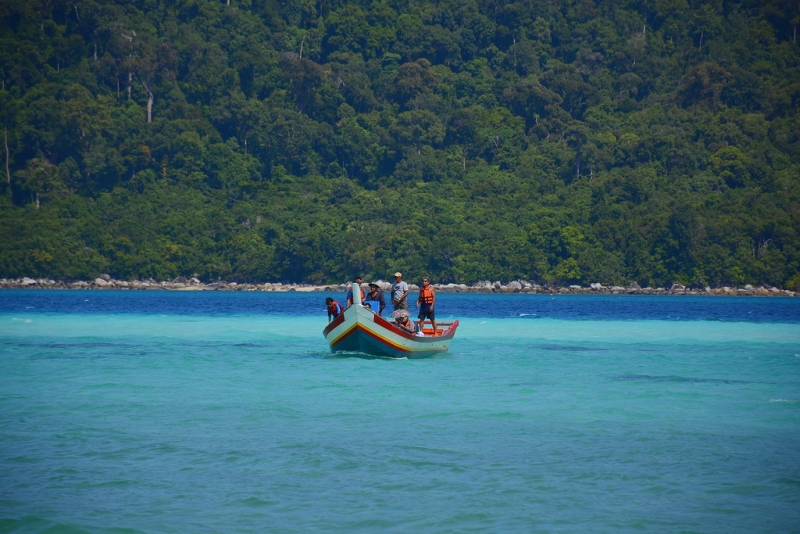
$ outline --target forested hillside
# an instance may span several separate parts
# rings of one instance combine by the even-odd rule
[[[436,282],[525,279],[553,283],[617,283],[711,285],[754,283],[800,289],[800,4],[795,0],[506,0],[126,0],[3,0],[0,4],[0,118],[4,140],[0,212],[0,277],[92,278],[102,272],[120,279],[185,276],[243,281],[341,282],[357,273],[369,280],[402,270],[413,281],[426,273]]]

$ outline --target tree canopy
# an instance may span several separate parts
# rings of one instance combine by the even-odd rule
[[[154,0],[7,0],[0,5],[0,109],[5,174],[0,191],[0,276],[94,277],[103,272],[119,278],[191,276],[238,281],[342,282],[356,274],[381,279],[397,270],[443,282],[525,279],[556,283],[617,283],[711,285],[755,283],[800,289],[800,49],[797,42],[798,2],[783,0],[623,0],[619,2],[519,0],[181,0],[173,3]]]

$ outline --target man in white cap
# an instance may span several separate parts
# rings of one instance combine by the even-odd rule
[[[401,309],[408,310],[407,296],[409,291],[409,285],[402,280],[402,275],[399,271],[394,274],[395,280],[391,287],[391,296],[393,304],[395,310]]]

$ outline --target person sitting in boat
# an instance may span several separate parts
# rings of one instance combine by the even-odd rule
[[[372,302],[373,310],[375,312],[381,317],[386,304],[383,292],[379,288],[379,287],[375,282],[369,284],[370,291],[365,297],[365,301]],[[377,312],[373,307],[378,306]],[[379,304],[374,304],[377,302]]]
[[[326,302],[328,315],[328,319],[329,323],[332,319],[334,319],[344,311],[341,305],[330,297],[327,297]]]
[[[365,302],[363,305],[364,308],[376,315],[378,315],[378,313],[374,310],[372,309],[371,304],[370,302]]]
[[[420,311],[418,317],[421,325],[426,318],[430,319],[435,336],[438,328],[437,327],[434,310],[435,301],[436,297],[434,289],[430,284],[429,278],[425,277],[422,281],[422,286],[419,291],[419,295],[416,304]]]
[[[346,307],[348,308],[353,305],[353,290],[351,286],[347,291],[346,298]],[[354,277],[354,283],[358,284],[361,298],[361,301],[364,302],[365,296],[363,289],[361,289],[362,278],[359,276]]]
[[[418,324],[413,321],[409,318],[410,313],[406,310],[396,310],[392,315],[395,319],[395,326],[407,333],[414,335],[419,335],[419,331]]]

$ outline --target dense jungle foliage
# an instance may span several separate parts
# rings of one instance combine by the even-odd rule
[[[800,9],[794,0],[178,0],[4,0],[0,4],[0,117],[4,139],[0,213],[0,277],[90,278],[104,272],[120,279],[185,276],[236,281],[342,282],[357,273],[374,280],[401,269],[412,281],[427,273],[435,282],[522,279],[563,284],[588,282],[711,285],[760,283],[800,289],[800,44],[796,43]]]

